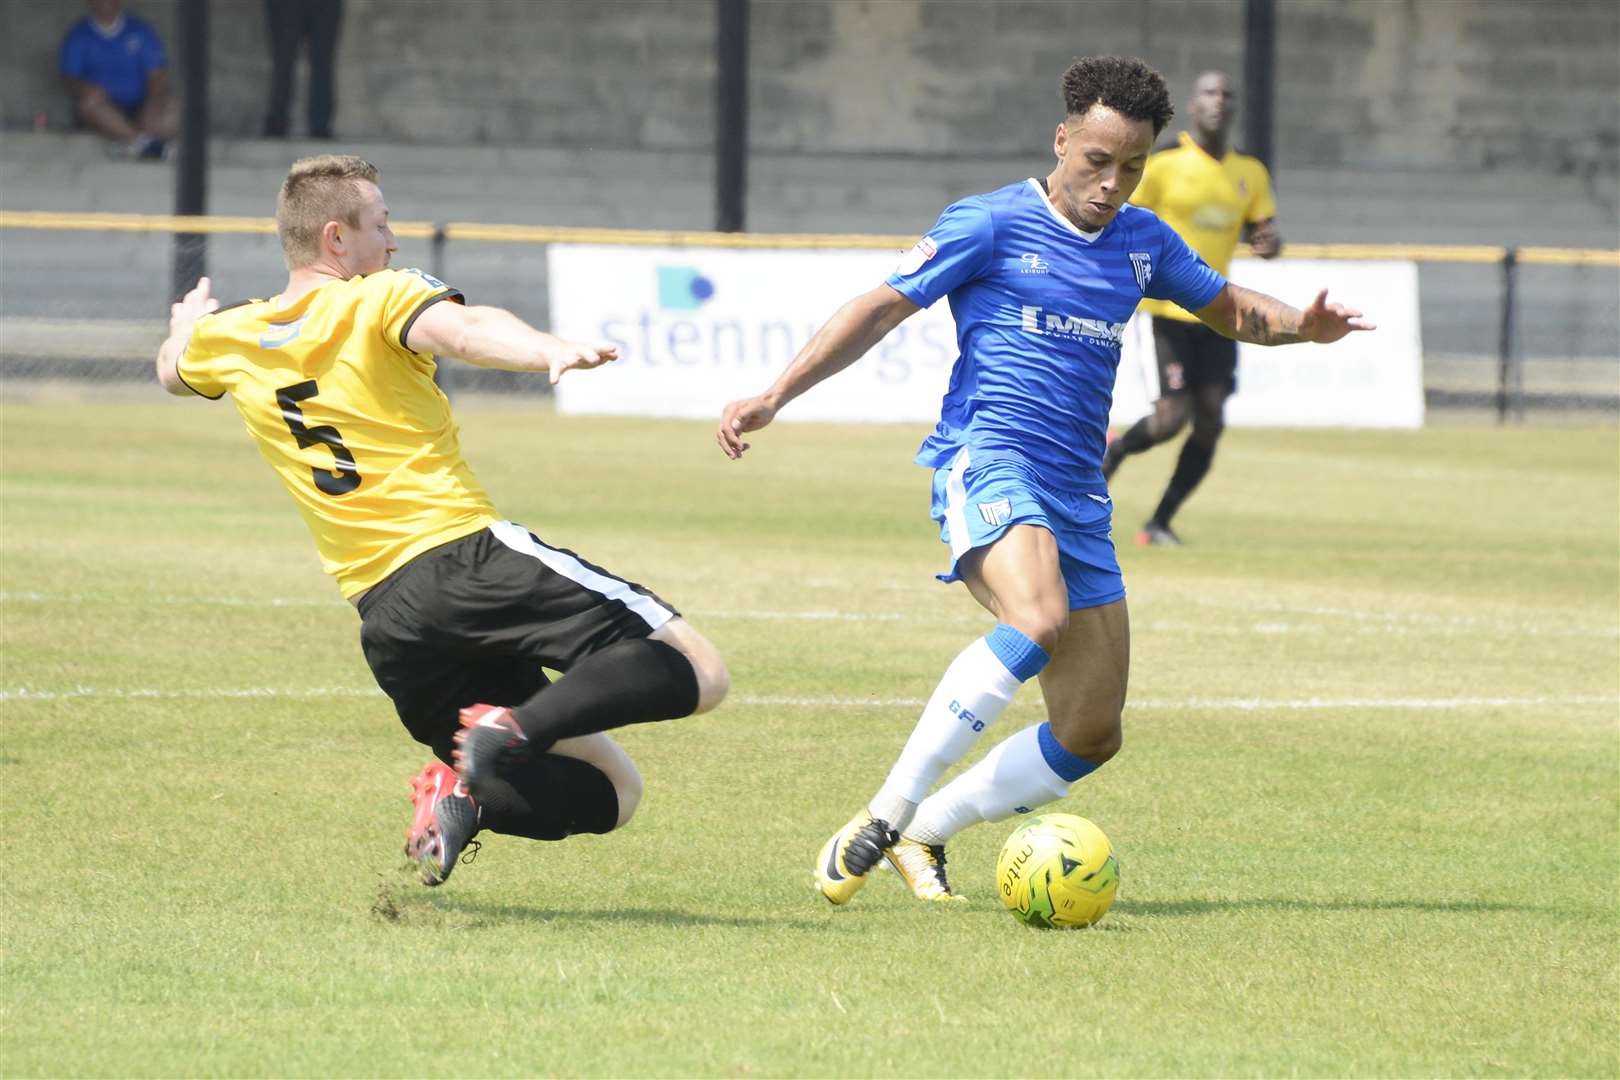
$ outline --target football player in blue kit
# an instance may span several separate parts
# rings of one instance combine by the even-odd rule
[[[1111,398],[1125,324],[1143,297],[1173,300],[1226,337],[1266,345],[1333,341],[1373,325],[1320,293],[1305,311],[1224,280],[1151,211],[1128,205],[1154,141],[1174,114],[1162,76],[1138,59],[1093,56],[1071,64],[1062,81],[1066,113],[1055,132],[1056,167],[1046,178],[1025,180],[952,204],[885,282],[839,308],[765,393],[726,406],[716,435],[721,447],[734,460],[750,447],[743,437],[766,426],[787,402],[854,362],[904,319],[944,297],[949,299],[960,346],[937,426],[915,459],[934,470],[933,515],[952,554],[945,582],[960,580],[998,622],[951,662],[879,792],[821,848],[814,870],[817,887],[834,904],[846,903],[885,856],[921,900],[956,900],[946,876],[944,844],[965,826],[1027,812],[1056,798],[1119,752],[1129,661],[1129,630],[1125,590],[1110,534],[1111,504],[1101,470]],[[943,789],[928,793],[1031,677],[1040,679],[1047,720],[1012,734]]]

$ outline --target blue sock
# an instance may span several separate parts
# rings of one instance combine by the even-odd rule
[[[1040,749],[1044,759],[1053,772],[1066,781],[1071,783],[1100,768],[1099,764],[1074,755],[1061,745],[1052,731],[1049,722],[1043,722],[1039,725],[1038,736]]]
[[[1011,674],[1022,683],[1040,673],[1050,660],[1050,656],[1041,646],[1011,625],[999,623],[985,639],[989,647]]]

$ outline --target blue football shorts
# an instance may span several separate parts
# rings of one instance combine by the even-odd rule
[[[1111,500],[1106,496],[1059,490],[1043,484],[1028,465],[1016,458],[994,457],[981,463],[971,463],[968,449],[962,449],[949,465],[934,470],[932,490],[932,516],[940,525],[941,538],[951,549],[951,571],[937,577],[947,583],[960,580],[957,563],[968,551],[994,543],[1015,523],[1043,526],[1056,537],[1062,575],[1067,587],[1070,611],[1099,606],[1122,599],[1127,594],[1111,537]]]

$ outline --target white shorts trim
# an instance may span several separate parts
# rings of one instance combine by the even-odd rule
[[[490,524],[489,529],[498,540],[511,549],[538,559],[553,571],[610,600],[619,601],[645,621],[655,631],[675,617],[675,613],[644,594],[637,592],[622,580],[605,575],[585,565],[572,555],[539,543],[527,529],[508,520]]]
[[[946,509],[946,520],[953,564],[972,548],[972,536],[968,527],[965,513],[966,493],[964,477],[970,461],[968,448],[964,447],[951,463],[946,485],[947,498]]]

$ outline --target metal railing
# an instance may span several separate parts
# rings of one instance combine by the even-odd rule
[[[1500,267],[1496,408],[1499,422],[1524,419],[1523,363],[1518,341],[1519,271],[1525,265],[1620,268],[1620,250],[1537,246],[1289,243],[1282,253],[1287,258],[1495,265]],[[452,241],[528,244],[571,243],[760,249],[855,249],[904,250],[917,240],[913,235],[755,233],[509,225],[463,222],[439,223],[400,220],[392,225],[397,237],[430,241],[430,272],[445,278],[446,247]],[[147,232],[192,236],[223,233],[275,234],[274,219],[255,217],[0,211],[0,229]]]

